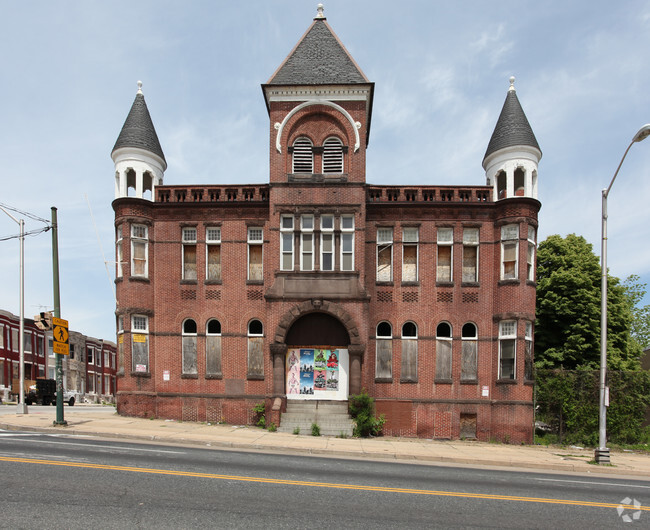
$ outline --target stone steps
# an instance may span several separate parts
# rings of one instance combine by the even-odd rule
[[[332,436],[352,436],[354,421],[349,417],[347,401],[298,401],[288,400],[287,405],[287,411],[281,415],[280,426],[277,431],[292,433],[297,429],[303,434],[311,435],[312,424],[318,424],[321,435]]]

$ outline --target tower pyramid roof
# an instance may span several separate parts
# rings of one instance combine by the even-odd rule
[[[366,84],[370,82],[328,24],[322,12],[322,6],[319,6],[318,14],[306,32],[284,61],[268,81],[267,85],[315,85],[338,84]]]
[[[483,160],[495,152],[508,147],[517,146],[527,146],[535,148],[541,152],[539,145],[516,94],[514,87],[514,76],[510,80],[511,84],[509,89],[501,112],[490,140]]]
[[[134,101],[115,144],[112,152],[120,148],[129,147],[139,148],[150,152],[158,156],[166,163],[165,157],[163,152],[156,132],[141,89],[142,83],[138,82],[139,88]]]

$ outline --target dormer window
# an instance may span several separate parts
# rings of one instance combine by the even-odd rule
[[[341,140],[335,137],[331,137],[326,139],[323,145],[323,173],[327,174],[334,173],[343,173],[343,146]]]
[[[310,139],[305,137],[299,137],[294,141],[293,148],[293,164],[292,173],[313,173],[313,145]]]

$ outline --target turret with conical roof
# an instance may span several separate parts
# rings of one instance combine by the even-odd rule
[[[486,172],[487,184],[493,186],[495,200],[521,196],[537,198],[537,170],[542,153],[535,136],[518,99],[514,86],[515,77],[511,77],[509,89],[503,107],[488,145],[483,161],[483,167]]]
[[[136,198],[145,198],[146,192],[150,192],[153,201],[155,186],[162,184],[167,164],[142,92],[142,83],[138,80],[138,90],[134,101],[112,151],[111,156],[115,165],[115,198],[128,197],[130,189]]]

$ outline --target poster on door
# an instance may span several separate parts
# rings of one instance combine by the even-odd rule
[[[286,390],[288,399],[347,399],[347,370],[348,358],[346,349],[316,348],[297,348],[288,350],[286,361]]]

